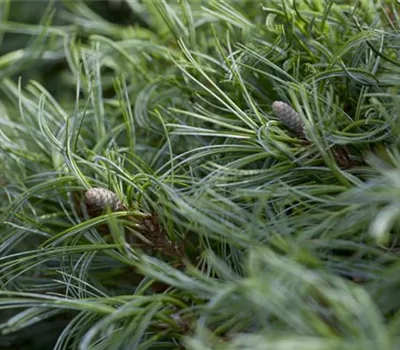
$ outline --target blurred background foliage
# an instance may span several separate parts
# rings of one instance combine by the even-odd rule
[[[37,81],[53,94],[56,99],[62,101],[66,99],[66,95],[70,98],[74,98],[75,90],[75,82],[70,80],[69,75],[70,71],[65,60],[63,42],[58,34],[40,39],[45,45],[34,43],[40,33],[40,27],[36,26],[47,20],[52,25],[75,35],[85,43],[91,31],[83,24],[79,25],[79,19],[88,18],[92,19],[97,17],[103,21],[107,21],[123,31],[123,28],[137,25],[146,26],[142,19],[132,11],[126,1],[112,0],[97,1],[92,0],[14,0],[10,2],[2,1],[0,10],[3,21],[4,32],[0,30],[1,36],[0,55],[7,55],[0,65],[2,77],[9,76],[15,79],[21,79],[25,84],[31,79]],[[21,51],[28,48],[44,50],[47,54],[37,52],[37,56],[31,53],[31,57],[25,55],[24,63],[18,62],[21,58]],[[7,65],[10,69],[4,69]]]

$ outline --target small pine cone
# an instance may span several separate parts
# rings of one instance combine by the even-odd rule
[[[300,137],[304,139],[307,139],[304,128],[304,125],[297,112],[289,105],[280,101],[276,101],[272,103],[272,108],[275,114],[285,125],[289,129],[294,132]]]
[[[85,201],[89,211],[93,213],[99,213],[103,211],[107,208],[109,208],[113,211],[123,210],[123,206],[121,202],[115,193],[106,189],[100,188],[93,188],[85,192]]]

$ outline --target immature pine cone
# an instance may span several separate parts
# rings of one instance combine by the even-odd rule
[[[113,211],[117,211],[123,209],[123,205],[115,193],[106,189],[102,188],[93,188],[85,192],[85,198],[86,204],[91,211],[95,212],[99,212],[104,210],[108,207]]]
[[[304,128],[304,125],[297,112],[289,105],[281,101],[276,101],[272,103],[272,108],[277,117],[284,123],[286,127],[296,133],[300,138],[307,139]]]

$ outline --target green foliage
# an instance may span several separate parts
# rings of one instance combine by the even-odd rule
[[[0,347],[20,349],[176,349],[392,349],[400,347],[399,288],[400,181],[399,6],[395,0],[337,1],[251,1],[149,0],[117,2],[64,1],[35,3],[1,0],[0,7],[2,50],[0,60],[0,219]],[[91,187],[104,187],[116,193],[125,209],[91,217],[77,198]],[[308,140],[299,139],[274,115],[271,104],[278,99],[292,105],[303,123]],[[142,243],[152,239],[142,233],[157,223],[161,249],[145,249]],[[46,332],[51,341],[39,343]],[[145,221],[148,213],[155,222]]]

